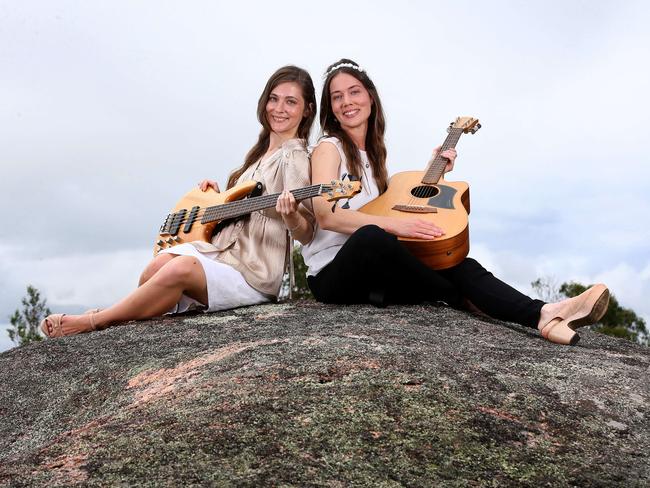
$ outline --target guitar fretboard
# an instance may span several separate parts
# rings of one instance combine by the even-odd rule
[[[248,214],[261,209],[270,208],[275,206],[281,193],[275,193],[249,199],[238,200],[206,208],[203,216],[201,220],[202,224],[233,218]],[[290,191],[297,201],[318,196],[331,190],[330,185],[318,184]]]
[[[448,162],[447,158],[442,157],[441,153],[450,148],[455,148],[463,132],[463,128],[451,128],[447,137],[441,147],[437,156],[429,162],[421,183],[428,184],[437,184],[444,173],[444,170]]]

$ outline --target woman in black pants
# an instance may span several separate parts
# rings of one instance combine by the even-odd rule
[[[556,303],[548,303],[528,297],[496,278],[476,261],[468,257],[452,268],[436,271],[425,266],[398,241],[397,237],[434,239],[444,234],[444,230],[429,222],[416,217],[405,219],[365,214],[356,210],[386,191],[388,182],[384,138],[385,121],[380,99],[374,85],[363,68],[349,59],[342,59],[327,68],[321,101],[320,121],[323,134],[311,156],[312,183],[325,183],[348,174],[361,176],[363,191],[349,202],[349,208],[338,208],[335,212],[320,199],[313,202],[318,225],[313,240],[302,249],[308,269],[308,282],[317,300],[328,303],[371,303],[377,305],[416,303],[427,301],[443,301],[456,308],[479,310],[495,318],[538,328],[546,339],[561,344],[575,344],[579,338],[574,329],[597,322],[607,310],[609,292],[605,285],[595,285],[579,296]],[[440,154],[449,160],[445,172],[452,171],[456,157],[456,149],[449,149]]]

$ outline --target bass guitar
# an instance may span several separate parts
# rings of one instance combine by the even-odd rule
[[[275,207],[280,193],[258,196],[262,189],[261,183],[250,181],[237,185],[222,193],[216,191],[211,188],[204,192],[196,188],[185,194],[163,221],[154,245],[154,257],[162,250],[179,244],[197,241],[210,241],[217,226],[222,221],[246,215],[259,210]],[[291,190],[294,198],[298,201],[322,195],[330,202],[352,197],[361,191],[361,182],[333,180],[330,184],[319,184]]]
[[[469,132],[473,134],[481,127],[478,120],[470,117],[458,117],[448,128],[448,135],[436,157],[430,160],[425,171],[411,171],[398,173],[391,177],[386,192],[359,209],[363,213],[401,218],[411,218],[415,215],[442,228],[445,234],[432,240],[398,237],[414,255],[432,269],[445,269],[460,263],[467,255],[469,251],[468,215],[470,210],[468,184],[464,182],[448,182],[442,177],[448,160],[440,155],[443,151],[455,147],[462,134]]]

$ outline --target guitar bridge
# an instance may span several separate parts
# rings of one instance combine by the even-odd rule
[[[437,213],[437,208],[432,206],[424,205],[412,205],[398,204],[394,206],[393,205],[392,209],[398,211],[413,213]]]

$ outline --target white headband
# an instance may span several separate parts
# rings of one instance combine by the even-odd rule
[[[365,72],[365,70],[361,67],[351,63],[340,63],[338,64],[333,66],[325,73],[324,78],[328,78],[330,74],[339,69],[345,67],[354,69],[360,72]]]

